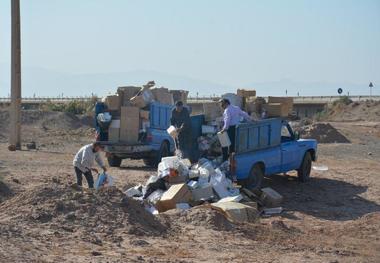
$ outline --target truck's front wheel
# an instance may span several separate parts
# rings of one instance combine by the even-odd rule
[[[310,177],[311,168],[312,164],[312,160],[310,152],[306,152],[304,156],[303,161],[300,168],[297,170],[298,176],[299,181],[304,182],[305,182],[309,181]]]
[[[110,167],[120,167],[122,160],[122,159],[114,155],[111,155],[107,157],[108,162]]]
[[[252,191],[259,190],[261,186],[263,180],[264,174],[263,168],[258,164],[257,164],[253,166],[250,172],[248,177],[243,184],[244,187]]]

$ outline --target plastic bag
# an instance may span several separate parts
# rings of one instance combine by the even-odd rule
[[[105,174],[107,173],[103,173],[99,175],[94,185],[95,189],[99,189],[100,187],[111,186],[113,185],[113,181],[114,181],[112,176]]]

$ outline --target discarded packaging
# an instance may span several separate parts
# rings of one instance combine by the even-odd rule
[[[160,200],[156,203],[156,207],[159,212],[163,212],[175,208],[177,203],[188,203],[191,199],[192,196],[186,184],[177,184],[173,185],[162,195]]]
[[[227,197],[223,198],[218,201],[219,203],[222,202],[240,202],[243,198],[243,196],[239,194],[239,195]]]
[[[142,195],[141,189],[142,187],[139,183],[139,185],[130,188],[125,191],[124,194],[129,197],[139,196],[143,196]]]
[[[200,201],[205,201],[214,198],[214,196],[213,187],[210,185],[204,187],[191,190],[192,196],[192,200],[197,202]]]
[[[220,211],[224,213],[227,219],[233,222],[233,223],[254,222],[258,219],[259,215],[259,214],[258,210],[253,207],[241,203],[233,202],[223,202],[219,203],[220,202],[211,204],[211,207]]]
[[[266,188],[261,189],[262,193],[261,195],[261,199],[265,206],[269,208],[275,207],[279,207],[283,200],[283,197],[277,192],[271,188],[268,187]]]
[[[146,200],[152,205],[156,205],[159,200],[160,200],[164,193],[164,191],[160,189],[159,189],[157,190],[156,190],[149,195]]]
[[[328,171],[329,170],[328,166],[322,165],[320,165],[318,166],[315,165],[313,166],[312,167],[313,170],[322,171]]]
[[[274,208],[264,208],[263,211],[264,215],[271,215],[278,214],[282,213],[283,209],[282,207],[276,207]]]

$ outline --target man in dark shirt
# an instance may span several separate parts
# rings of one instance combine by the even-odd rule
[[[177,139],[176,146],[177,144],[177,149],[181,151],[183,158],[190,158],[191,156],[192,141],[191,126],[190,116],[189,112],[187,108],[183,107],[183,101],[176,101],[176,107],[172,110],[171,125],[176,126],[178,137],[177,135]]]

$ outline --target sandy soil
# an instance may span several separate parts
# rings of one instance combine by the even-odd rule
[[[121,169],[111,168],[110,173],[115,177],[116,187],[105,191],[95,192],[87,190],[81,191],[72,186],[75,179],[71,163],[74,154],[81,145],[91,141],[91,128],[82,127],[59,132],[49,129],[46,136],[33,136],[32,129],[27,128],[24,132],[29,139],[33,139],[41,147],[36,151],[9,152],[4,141],[0,145],[0,262],[196,262],[377,262],[380,257],[380,145],[379,122],[330,123],[349,139],[351,143],[319,145],[319,159],[317,165],[328,165],[329,171],[312,171],[312,180],[307,183],[298,183],[294,173],[275,175],[265,180],[265,184],[276,190],[285,197],[283,215],[262,218],[255,224],[232,225],[220,214],[205,207],[194,208],[185,212],[171,211],[154,218],[135,203],[123,197],[121,190],[130,185],[144,182],[155,171],[145,167],[141,161],[123,161]]]

